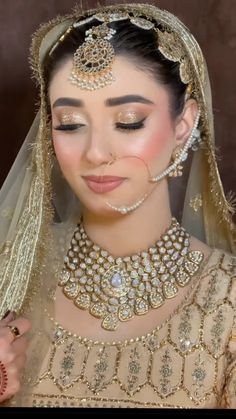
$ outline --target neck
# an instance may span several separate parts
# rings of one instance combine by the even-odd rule
[[[154,244],[171,224],[171,214],[167,182],[165,179],[158,185],[152,193],[140,207],[133,211],[125,215],[120,215],[115,218],[103,217],[90,212],[85,208],[83,212],[83,222],[86,232],[92,241],[115,257],[123,257],[144,251]]]

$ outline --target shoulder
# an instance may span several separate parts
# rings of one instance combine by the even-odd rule
[[[190,245],[192,250],[199,250],[204,254],[204,258],[207,263],[205,263],[207,271],[211,270],[223,275],[224,273],[233,279],[236,274],[236,256],[228,252],[221,249],[216,248],[212,248],[203,242],[192,236],[191,235]],[[204,271],[205,273],[205,268]]]
[[[217,302],[223,299],[228,298],[233,306],[236,307],[236,256],[228,252],[218,248],[212,248],[203,242],[192,236],[190,237],[190,246],[191,250],[198,250],[203,253],[205,262],[203,262],[203,267],[199,283],[198,295],[207,295],[212,297],[215,296]]]
[[[193,251],[197,250],[202,252],[205,260],[208,260],[211,255],[213,251],[213,249],[209,246],[195,237],[193,236],[191,236],[190,239],[190,250]]]
[[[212,249],[207,261],[201,273],[196,291],[195,290],[194,300],[202,315],[205,333],[209,334],[209,336],[217,335],[222,344],[222,350],[228,348],[231,353],[236,353],[236,257],[233,255],[221,249]]]
[[[219,310],[227,312],[227,318],[230,319],[229,324],[232,323],[236,308],[236,257],[233,255],[223,250],[215,248],[213,249],[193,237],[191,241],[193,250],[198,249],[204,253],[205,264],[203,261],[203,266],[196,291],[195,296],[195,300],[199,307],[207,314],[213,313],[215,310]]]

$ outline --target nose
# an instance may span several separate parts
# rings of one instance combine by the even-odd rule
[[[111,150],[111,145],[109,139],[107,139],[107,135],[103,133],[94,132],[90,137],[88,140],[85,151],[85,157],[87,161],[91,164],[98,166],[105,163],[105,164],[112,160],[112,155],[115,155],[114,154]]]

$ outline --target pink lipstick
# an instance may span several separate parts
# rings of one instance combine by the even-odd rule
[[[102,194],[113,190],[122,184],[127,178],[120,177],[114,176],[94,176],[90,175],[92,176],[84,176],[83,178],[85,181],[88,187],[94,192],[98,194]]]

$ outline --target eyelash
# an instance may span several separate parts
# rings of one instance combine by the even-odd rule
[[[144,127],[144,122],[146,118],[141,119],[143,120],[133,123],[130,124],[116,123],[116,128],[117,128],[122,131],[130,131],[140,129]]]
[[[86,125],[80,124],[62,124],[54,128],[55,130],[62,131],[74,131]]]
[[[144,127],[144,122],[146,118],[141,119],[143,120],[134,123],[128,124],[120,123],[116,123],[115,126],[119,130],[128,132],[129,131],[136,130],[140,129]],[[62,124],[54,128],[55,130],[62,131],[74,131],[80,128],[86,126],[82,124]]]

